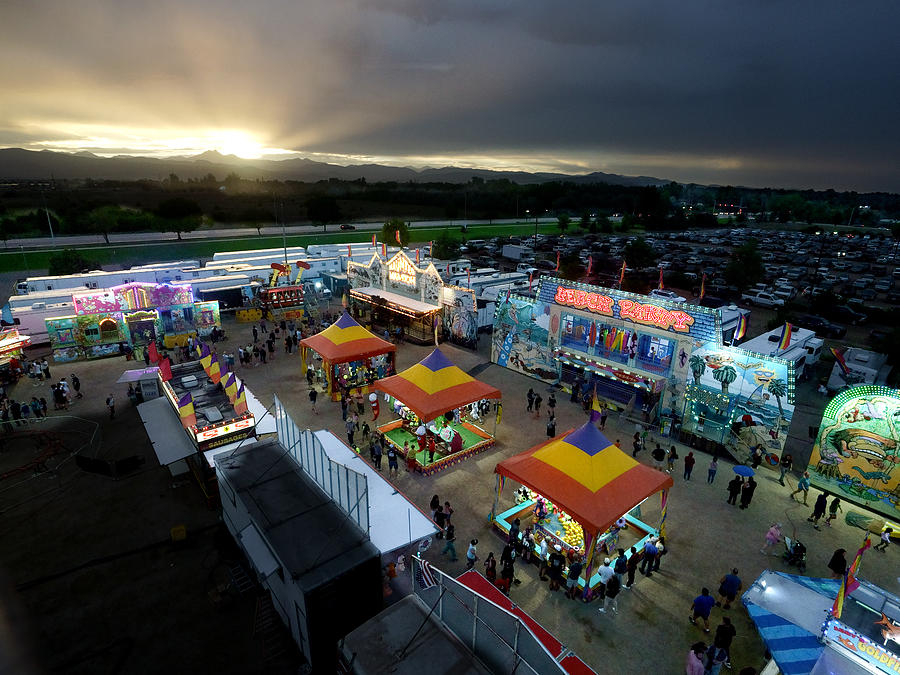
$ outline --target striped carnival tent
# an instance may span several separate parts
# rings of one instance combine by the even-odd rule
[[[338,321],[322,331],[300,341],[301,357],[301,367],[305,372],[308,352],[311,349],[322,357],[323,365],[327,380],[327,393],[336,396],[340,388],[338,379],[342,364],[357,362],[364,364],[367,360],[387,354],[386,372],[392,372],[396,346],[390,342],[378,337],[359,324],[345,311]],[[363,390],[377,378],[377,369],[365,369],[363,378],[355,378],[351,386],[361,386]]]
[[[648,497],[674,485],[671,476],[642,464],[615,446],[590,421],[581,427],[498,463],[494,471],[501,476],[510,478],[548,498],[581,524],[585,532],[603,533],[620,517]]]
[[[379,380],[372,385],[373,389],[390,395],[403,402],[422,420],[433,420],[442,414],[482,399],[501,399],[501,393],[499,389],[474,378],[452,363],[437,347],[424,359],[417,364],[394,376]]]

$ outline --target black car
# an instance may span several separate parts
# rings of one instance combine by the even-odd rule
[[[793,323],[800,327],[812,330],[821,337],[837,339],[843,338],[846,334],[846,328],[835,324],[819,316],[810,314],[803,314],[795,317]]]
[[[868,318],[867,315],[858,312],[846,305],[839,305],[832,308],[830,313],[833,318],[839,321],[856,325],[863,322]]]
[[[343,230],[354,230],[356,229],[354,225],[350,224],[341,224],[340,229]]]

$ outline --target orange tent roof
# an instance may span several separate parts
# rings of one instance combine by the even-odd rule
[[[604,532],[620,517],[649,496],[673,485],[672,476],[641,464],[613,444],[589,421],[581,427],[505,460],[496,466],[495,472],[508,477],[543,495],[570,515],[590,533]]]
[[[429,421],[448,411],[484,398],[501,399],[501,393],[499,389],[475,379],[453,364],[437,347],[424,359],[417,364],[393,376],[376,381],[371,388],[390,394],[412,409],[419,418]]]
[[[332,363],[340,363],[368,358],[397,350],[395,345],[376,336],[356,322],[346,311],[338,321],[317,334],[301,340],[300,344],[313,350],[322,356],[325,361]]]

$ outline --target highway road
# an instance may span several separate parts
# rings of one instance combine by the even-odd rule
[[[294,224],[285,226],[263,226],[258,233],[256,228],[248,227],[201,229],[192,232],[182,234],[182,240],[229,239],[264,236],[265,237],[280,236],[284,233],[288,235],[314,235],[323,233],[323,228],[307,224],[299,225]],[[6,244],[5,249],[39,249],[106,244],[102,235],[90,234],[69,236],[30,238],[10,238]],[[110,244],[130,244],[156,242],[171,242],[177,240],[177,234],[170,232],[141,232],[137,233],[115,233],[109,235]],[[466,224],[466,220],[414,221],[410,223],[411,227],[441,228],[446,227],[459,228]],[[382,229],[383,221],[376,222],[353,223],[357,232],[370,232]],[[498,219],[492,221],[492,225],[504,225],[525,224],[522,219]],[[324,231],[332,234],[341,232],[339,224],[330,224]],[[539,223],[556,223],[556,218],[540,218]],[[471,226],[488,224],[481,221],[467,221]]]

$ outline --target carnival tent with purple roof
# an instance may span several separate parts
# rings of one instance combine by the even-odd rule
[[[385,393],[391,400],[391,407],[401,419],[379,427],[387,439],[401,450],[405,442],[418,445],[416,429],[420,426],[444,439],[449,444],[445,452],[440,452],[440,459],[433,462],[417,453],[416,458],[418,464],[415,468],[430,473],[455,463],[466,456],[487,448],[494,443],[493,434],[486,431],[481,423],[484,414],[478,410],[478,405],[471,406],[487,399],[493,400],[502,398],[500,390],[476,379],[452,363],[439,348],[435,348],[424,360],[396,375],[375,382],[371,389]],[[461,437],[461,449],[451,453],[448,438],[451,430]],[[494,405],[486,415],[495,419],[499,416]],[[456,423],[449,414],[460,409],[460,420]]]

